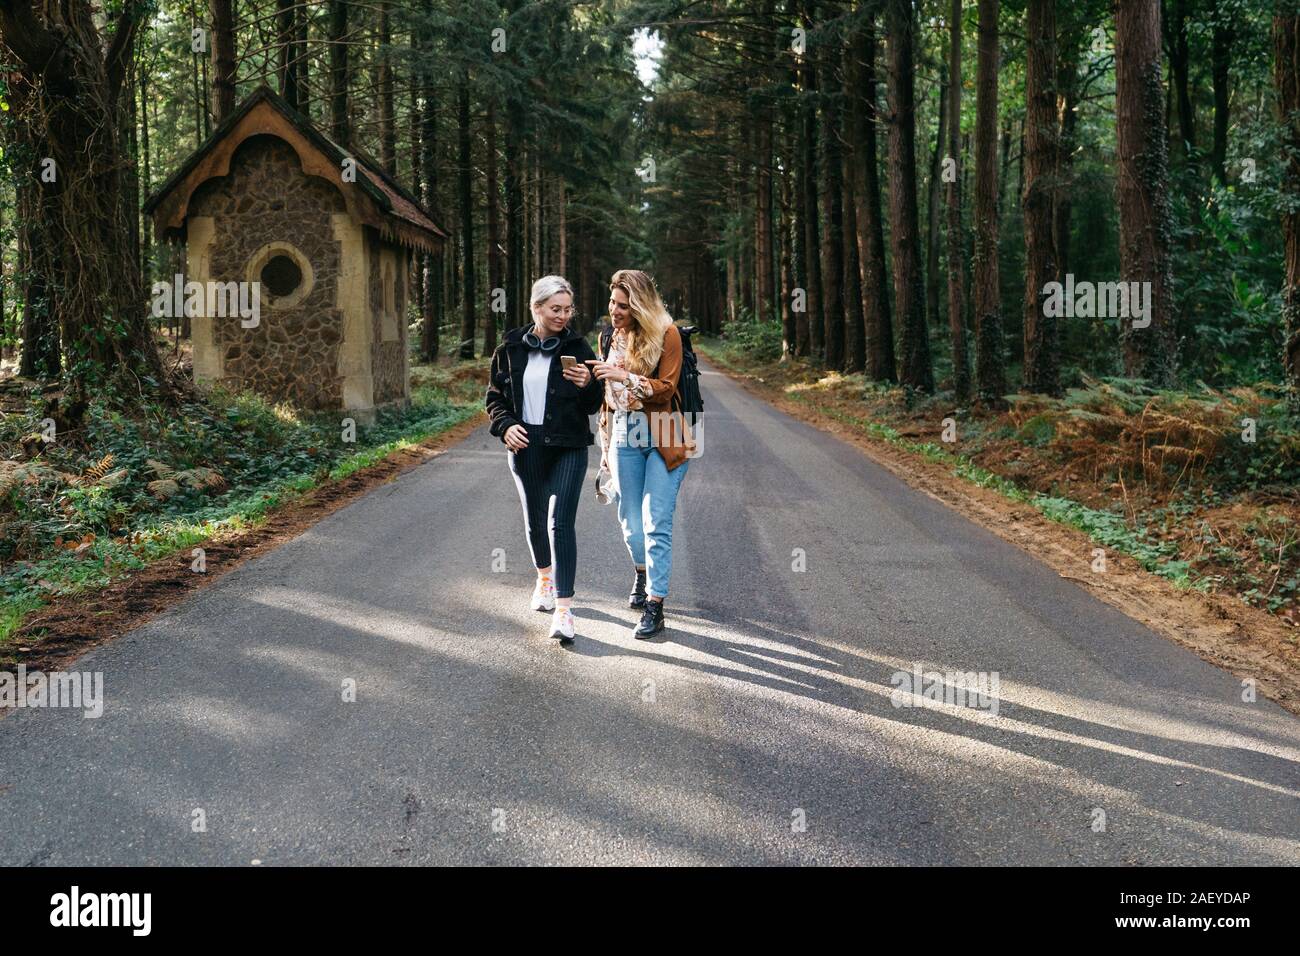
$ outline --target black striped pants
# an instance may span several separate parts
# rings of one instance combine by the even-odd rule
[[[558,599],[573,597],[577,555],[575,524],[577,507],[588,464],[588,446],[563,448],[545,446],[542,426],[526,425],[530,445],[518,453],[508,452],[509,466],[518,490],[525,517],[526,532],[535,566],[541,568],[554,564],[553,575]]]

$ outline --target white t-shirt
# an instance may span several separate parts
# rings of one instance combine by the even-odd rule
[[[523,379],[523,397],[522,420],[526,425],[543,425],[550,369],[554,353],[547,353],[538,349],[530,352]]]

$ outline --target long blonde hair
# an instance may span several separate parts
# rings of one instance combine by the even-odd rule
[[[633,322],[627,333],[626,359],[628,370],[639,375],[650,375],[659,363],[667,330],[674,323],[657,290],[653,280],[647,273],[639,270],[626,269],[615,272],[610,281],[611,292],[617,288],[627,295]]]

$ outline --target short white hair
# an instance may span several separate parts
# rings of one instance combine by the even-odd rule
[[[530,295],[530,308],[544,302],[553,296],[560,293],[566,293],[573,297],[573,289],[567,279],[558,275],[548,275],[540,278],[533,283]]]

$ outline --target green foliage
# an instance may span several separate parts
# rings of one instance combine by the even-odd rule
[[[763,363],[772,362],[781,358],[782,352],[783,331],[779,323],[759,320],[747,313],[743,313],[733,322],[728,322],[724,327],[722,335],[723,340],[756,362]]]
[[[118,396],[100,394],[87,412],[86,449],[60,441],[38,447],[39,457],[31,461],[6,460],[0,473],[0,593],[7,611],[0,618],[0,639],[46,595],[102,586],[124,572],[199,542],[217,532],[245,527],[262,519],[270,510],[326,480],[342,478],[381,459],[388,453],[438,433],[474,414],[479,401],[451,401],[444,390],[427,384],[415,390],[410,408],[381,410],[372,426],[358,426],[355,443],[342,441],[341,414],[301,415],[246,392],[213,391],[206,401],[186,404],[179,415],[151,405],[126,411]],[[0,450],[11,456],[38,426],[36,406],[27,412],[0,418]]]

